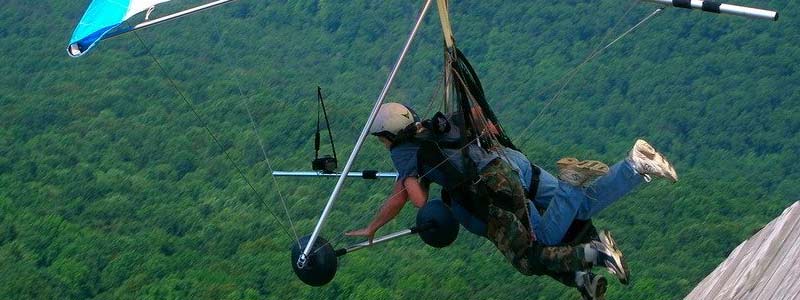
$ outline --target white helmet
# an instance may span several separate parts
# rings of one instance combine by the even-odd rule
[[[417,116],[413,111],[404,105],[397,103],[386,103],[381,105],[378,113],[370,129],[370,134],[392,138],[393,138],[404,129],[417,121]]]

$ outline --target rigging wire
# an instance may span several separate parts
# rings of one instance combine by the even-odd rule
[[[602,47],[599,47],[605,39],[600,43],[596,49],[592,52],[578,65],[568,72],[558,80],[546,88],[545,90],[557,85],[560,84],[560,87],[554,95],[546,102],[537,115],[523,130],[519,136],[521,139],[525,140],[527,131],[529,130],[541,119],[548,107],[559,99],[567,87],[581,70],[581,69],[600,54],[627,35],[648,21],[653,17],[662,12],[664,8],[660,7],[645,17],[640,21],[621,34],[609,43]],[[626,15],[630,12],[634,5],[631,5],[625,13],[620,19],[615,28],[621,23]],[[545,92],[543,91],[533,98],[537,98]]]
[[[246,103],[245,103],[245,107],[253,129],[257,137],[261,151],[267,164],[276,191],[278,195],[283,209],[285,213],[296,242],[297,242],[299,246],[299,237],[296,230],[292,220],[291,215],[286,204],[286,201],[279,184],[276,178],[273,174],[273,168],[270,160],[267,155],[265,150],[264,143],[259,133],[257,128],[257,124],[249,107]],[[240,96],[244,97],[240,86]],[[248,100],[245,98],[245,102]]]
[[[253,192],[262,204],[273,217],[275,221],[279,224],[284,233],[291,238],[292,235],[286,230],[285,226],[274,212],[269,207],[262,196],[247,177],[242,169],[231,156],[229,152],[219,140],[210,128],[206,119],[199,113],[194,105],[177,85],[177,84],[150,49],[138,32],[134,31],[133,33],[144,48],[148,55],[154,62],[173,88],[183,101],[190,109],[197,121],[201,123],[206,132],[210,135],[215,144],[220,148],[226,158],[234,167],[246,184]]]
[[[441,73],[438,77],[436,86],[429,99],[428,102],[424,115],[431,115],[434,104],[434,103],[438,97],[440,92],[443,85],[444,75],[442,74]],[[438,108],[441,110],[442,108],[443,107]]]
[[[335,145],[331,130],[330,123],[325,106],[320,86],[318,86],[317,89],[318,102],[317,103],[317,118],[316,122],[315,143],[315,159],[319,159],[320,141],[320,106],[324,117],[325,121],[330,143],[333,154],[333,158],[338,164],[338,160],[335,149]]]
[[[236,82],[238,91],[240,95],[244,100],[243,104],[247,112],[254,132],[258,140],[259,146],[270,173],[270,176],[274,185],[291,230],[295,239],[294,241],[300,246],[300,238],[291,216],[291,212],[296,205],[292,205],[292,210],[287,205],[287,198],[284,196],[278,180],[274,174],[274,169],[265,149],[265,144],[262,137],[259,133],[257,123],[247,102],[252,100],[252,97],[246,97],[242,87],[241,81],[238,77],[234,77],[234,81]],[[333,153],[335,158],[336,156],[330,124],[323,100],[321,98],[321,94],[318,94],[320,97],[318,105],[322,105],[323,112]],[[221,41],[224,38],[218,22],[216,28]],[[356,119],[352,119],[349,123],[350,127],[357,130]],[[389,158],[383,157],[384,164],[390,164]],[[232,61],[227,61],[230,68],[233,69]],[[319,129],[319,116],[318,114],[317,126]],[[319,89],[318,87],[318,93],[321,93]]]
[[[286,204],[286,199],[283,194],[282,190],[275,175],[273,175],[274,169],[265,148],[265,144],[258,130],[258,126],[248,103],[252,98],[245,95],[240,78],[238,76],[232,75],[236,84],[238,92],[249,118],[253,131],[256,136],[260,149],[269,170],[272,181],[285,214],[291,230],[294,237],[294,241],[298,243],[299,247],[299,236],[295,227],[289,210]],[[220,24],[216,19],[211,18],[215,20],[215,25],[220,41],[222,41],[224,37]],[[229,60],[227,60],[227,64],[232,71],[234,68],[233,63]]]

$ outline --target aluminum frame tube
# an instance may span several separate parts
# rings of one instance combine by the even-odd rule
[[[690,9],[695,9],[714,13],[727,14],[757,19],[763,19],[777,21],[779,16],[778,12],[757,8],[721,3],[711,1],[693,0],[639,0],[664,5]]]
[[[774,11],[748,7],[726,4],[721,4],[719,10],[720,8],[720,13],[740,16],[758,19],[765,19],[774,21],[778,20],[779,16],[778,12]]]
[[[272,175],[276,176],[287,177],[339,177],[343,173],[325,173],[313,171],[273,171]],[[398,174],[395,172],[375,172],[373,176],[367,172],[349,172],[346,177],[354,177],[367,179],[390,178],[396,178]]]
[[[366,241],[349,246],[345,248],[336,250],[337,256],[342,256],[349,253],[365,248],[373,246],[377,244],[401,237],[418,233],[412,228],[382,236],[378,238],[373,239],[372,243]]]
[[[181,11],[162,17],[147,21],[142,22],[130,27],[115,31],[108,34],[101,39],[102,40],[108,39],[114,37],[137,30],[145,28],[188,15],[208,9],[224,4],[235,1],[237,0],[219,0]]]
[[[304,251],[300,256],[296,266],[304,269],[306,260],[324,224],[340,192],[346,178],[352,167],[354,161],[360,151],[372,125],[381,105],[385,99],[387,93],[399,69],[422,22],[430,7],[432,0],[426,0],[422,10],[413,28],[395,65],[390,73],[388,78],[379,96],[374,105],[371,113],[357,141],[330,197]]]

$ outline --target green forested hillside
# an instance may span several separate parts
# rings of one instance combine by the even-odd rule
[[[134,34],[105,41],[86,57],[71,60],[64,51],[69,35],[89,1],[4,1],[0,16],[0,208],[0,299],[578,299],[579,295],[547,278],[519,276],[489,244],[464,232],[453,246],[435,250],[410,237],[343,257],[336,279],[324,288],[308,288],[292,274],[288,250],[296,234],[310,233],[335,181],[328,179],[271,179],[269,169],[307,170],[312,156],[316,85],[323,86],[340,156],[347,156],[420,8],[421,1],[241,1],[138,33],[192,104],[183,101]],[[629,288],[613,282],[608,299],[680,299],[736,246],[800,196],[800,88],[799,6],[791,1],[743,0],[737,3],[780,10],[781,21],[769,22],[669,9],[583,67],[555,101],[559,80],[595,49],[649,14],[656,7],[639,3],[626,15],[627,1],[452,1],[452,20],[458,43],[475,67],[504,126],[532,160],[554,172],[556,159],[568,155],[614,162],[624,157],[637,137],[647,138],[673,161],[682,179],[674,185],[659,181],[647,184],[600,215],[595,223],[614,232],[628,258],[633,278]],[[426,107],[437,95],[442,59],[439,23],[432,13],[426,20],[388,98],[415,105],[427,116],[435,111]],[[389,191],[390,183],[352,181],[347,184],[323,235],[340,247],[355,241],[340,234],[366,224]],[[370,140],[355,168],[391,169],[385,150]],[[414,210],[409,208],[381,234],[412,224]],[[197,1],[173,1],[155,9],[159,15]],[[229,154],[254,188],[246,183],[224,153]],[[224,149],[218,148],[204,126],[216,135]],[[205,120],[196,119],[192,106]]]

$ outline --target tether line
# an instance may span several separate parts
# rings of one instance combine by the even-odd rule
[[[246,96],[242,87],[241,81],[238,76],[233,76],[234,80],[236,83],[239,94],[243,101],[243,104],[248,115],[253,131],[256,136],[260,149],[269,170],[272,181],[287,219],[290,228],[297,244],[300,245],[299,238],[297,231],[293,223],[291,215],[286,203],[286,199],[283,194],[279,184],[275,176],[271,161],[268,156],[265,148],[263,139],[259,133],[257,124],[248,103],[251,99]],[[224,35],[220,27],[219,22],[215,22],[215,26],[220,37],[220,41],[223,41]],[[226,61],[230,69],[234,69],[233,63],[230,61]],[[224,55],[226,58],[228,55]]]
[[[588,55],[582,62],[567,73],[563,77],[547,88],[545,90],[560,83],[562,84],[553,97],[547,101],[537,115],[523,130],[519,136],[523,139],[525,139],[525,135],[532,127],[535,124],[539,121],[548,107],[560,98],[567,87],[577,75],[582,68],[604,51],[649,20],[654,16],[662,12],[664,8],[658,8],[639,22],[627,30],[609,43],[602,47],[599,47]],[[617,27],[628,13],[633,7],[632,4],[617,24],[612,29]],[[540,96],[545,92],[540,92],[535,98]]]
[[[133,32],[139,41],[143,46],[149,57],[153,60],[175,91],[188,106],[198,122],[200,122],[203,127],[223,153],[226,158],[233,166],[241,177],[253,192],[262,204],[274,218],[284,232],[291,238],[292,236],[286,229],[284,224],[280,220],[276,214],[270,209],[263,197],[256,189],[247,177],[241,168],[230,155],[230,154],[210,128],[205,118],[198,112],[193,104],[189,100],[163,66],[151,51],[151,50],[138,33],[139,32]]]

